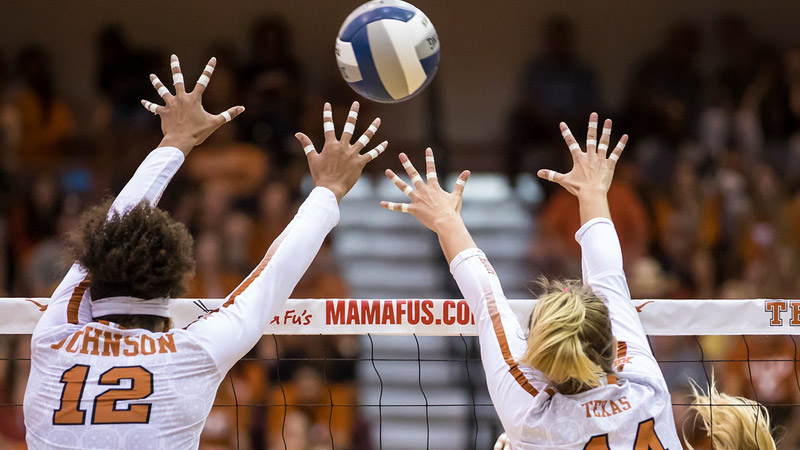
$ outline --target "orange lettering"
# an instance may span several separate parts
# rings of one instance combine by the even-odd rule
[[[615,415],[622,412],[621,408],[612,400],[610,401],[611,413],[613,415]]]
[[[634,446],[634,450],[665,450],[658,437],[655,432],[654,425],[654,419],[651,418],[641,423],[640,422]]]
[[[781,312],[787,311],[787,306],[786,301],[780,300],[774,300],[765,302],[765,311],[771,313],[770,326],[780,326],[784,324],[780,316]]]
[[[102,333],[102,330],[90,327],[86,327],[86,330],[84,334],[83,344],[80,352],[83,354],[100,355],[99,348],[99,339]],[[89,348],[90,344],[92,344],[93,349],[89,350]]]
[[[144,355],[153,355],[156,351],[156,345],[153,339],[146,335],[141,335],[141,353]],[[147,343],[149,345],[149,349],[148,347]]]
[[[125,344],[128,346],[123,352],[123,356],[135,356],[139,354],[139,345],[137,341],[128,336],[127,335],[124,339]]]
[[[117,334],[112,335],[110,331],[105,331],[103,341],[103,349],[102,356],[119,356],[121,335]]]
[[[581,404],[581,406],[584,406],[586,410],[586,416],[587,418],[591,417],[590,410],[589,408],[590,402],[585,403]]]
[[[796,301],[790,301],[791,309],[792,309],[791,313],[790,326],[800,326],[800,302]]]
[[[73,334],[72,337],[67,345],[66,350],[66,351],[71,353],[75,353],[79,350],[78,346],[73,348],[73,346],[84,332],[84,330],[82,329]]]
[[[64,344],[69,336],[67,336],[57,343],[51,345],[51,349],[57,350],[61,348]]]
[[[628,402],[626,397],[624,396],[619,399],[619,402],[623,405],[622,408],[623,411],[629,410],[631,407],[630,403]]]
[[[167,334],[163,335],[158,338],[159,349],[159,353],[175,353],[176,349],[172,332]]]
[[[604,435],[596,436],[592,437],[590,441],[586,445],[583,450],[610,450],[608,439],[608,435],[606,434]]]

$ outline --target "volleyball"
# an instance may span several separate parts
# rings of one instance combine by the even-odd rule
[[[382,103],[394,103],[407,100],[422,91],[432,80],[437,70],[440,57],[440,43],[434,26],[423,12],[409,3],[398,0],[372,0],[358,7],[346,18],[339,31],[336,41],[336,59],[341,74],[350,87],[365,98]]]

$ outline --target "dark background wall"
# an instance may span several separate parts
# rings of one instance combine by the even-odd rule
[[[538,31],[544,20],[554,14],[567,14],[575,23],[579,54],[596,67],[607,112],[618,104],[631,67],[637,59],[658,46],[668,25],[681,18],[696,22],[703,33],[702,67],[714,67],[717,44],[713,35],[713,22],[723,11],[744,15],[757,36],[781,44],[800,44],[800,13],[797,0],[742,1],[716,0],[627,1],[617,0],[594,2],[578,0],[504,1],[466,0],[418,0],[414,3],[426,12],[436,26],[442,42],[442,61],[437,79],[443,102],[444,135],[454,143],[477,144],[496,141],[503,136],[506,114],[513,103],[520,70],[539,47],[541,35]],[[189,0],[86,1],[4,0],[0,3],[1,51],[9,55],[27,43],[42,43],[52,51],[61,91],[67,94],[77,113],[82,128],[87,128],[94,99],[94,38],[100,27],[112,21],[121,24],[136,45],[150,46],[179,54],[187,71],[202,66],[211,42],[228,41],[246,55],[249,25],[258,17],[270,11],[284,16],[293,31],[295,55],[302,61],[310,85],[323,97],[330,88],[342,85],[333,58],[334,37],[343,19],[361,2],[350,0],[301,1]],[[425,133],[425,95],[403,104],[374,109],[389,125],[384,131],[387,136],[415,141]]]

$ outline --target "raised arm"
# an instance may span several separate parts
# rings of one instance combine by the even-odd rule
[[[607,156],[610,140],[612,120],[605,120],[598,145],[597,137],[598,115],[594,112],[590,116],[585,152],[580,146],[565,123],[560,124],[561,132],[572,154],[573,168],[569,173],[563,174],[550,170],[540,170],[537,176],[557,183],[579,199],[581,225],[575,236],[582,249],[582,267],[584,283],[590,286],[594,292],[603,296],[607,302],[614,335],[628,350],[637,351],[652,359],[648,342],[635,308],[632,303],[624,271],[620,243],[610,215],[607,193],[612,181],[616,164],[628,140],[627,135],[623,135],[611,154]]]
[[[308,137],[300,132],[296,135],[306,153],[312,177],[316,186],[282,234],[275,240],[258,266],[226,299],[222,307],[188,326],[187,330],[207,349],[223,375],[257,343],[271,319],[282,307],[313,260],[327,235],[339,220],[338,202],[354,185],[366,164],[386,149],[387,141],[365,154],[360,153],[378,129],[381,120],[376,119],[356,143],[351,144],[359,106],[356,101],[351,109],[340,140],[335,137],[331,108],[326,102],[323,112],[323,125],[325,133],[325,145],[319,154]]]
[[[172,95],[155,75],[151,75],[151,82],[167,105],[162,107],[142,99],[143,106],[160,117],[164,136],[159,146],[148,155],[111,205],[109,214],[122,214],[140,202],[146,201],[154,205],[159,201],[166,187],[194,146],[202,142],[219,127],[242,112],[244,107],[234,107],[218,115],[210,115],[202,107],[202,94],[216,65],[216,59],[211,57],[195,89],[190,93],[186,93],[178,58],[172,54],[171,65],[176,93]],[[75,262],[54,292],[47,309],[38,323],[34,335],[56,326],[67,324],[81,325],[92,320],[91,305],[88,289],[90,283],[85,269]]]
[[[436,175],[433,153],[429,148],[426,152],[427,174],[427,183],[423,181],[404,153],[399,157],[413,183],[414,189],[389,170],[385,171],[387,176],[396,186],[410,197],[411,204],[381,202],[382,207],[392,210],[411,213],[423,224],[437,233],[443,251],[450,265],[450,269],[476,320],[479,336],[482,361],[490,394],[499,417],[509,435],[514,439],[521,439],[521,428],[528,413],[539,406],[549,396],[544,379],[541,374],[529,368],[518,365],[516,361],[522,357],[526,349],[525,334],[505,297],[497,275],[483,252],[477,248],[460,216],[462,196],[469,172],[465,170],[459,177],[452,193],[446,193],[440,186]]]

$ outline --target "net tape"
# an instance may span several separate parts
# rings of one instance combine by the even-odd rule
[[[477,413],[478,408],[491,408],[491,403],[475,397],[476,388],[481,391],[480,373],[470,374],[470,366],[481,361],[468,347],[464,336],[476,336],[476,328],[466,301],[454,299],[290,299],[276,313],[265,330],[264,335],[365,335],[369,340],[369,356],[345,359],[370,363],[380,385],[379,397],[366,402],[339,402],[330,396],[328,402],[316,404],[293,404],[284,397],[282,403],[265,402],[253,404],[240,401],[231,375],[229,380],[234,396],[231,402],[215,402],[215,407],[231,408],[235,411],[236,449],[240,437],[239,408],[262,407],[283,407],[285,422],[286,407],[329,407],[330,420],[343,409],[362,408],[378,408],[377,437],[378,448],[400,448],[395,446],[384,446],[384,411],[397,408],[421,407],[423,403],[397,404],[383,400],[384,382],[376,364],[386,361],[417,363],[418,369],[418,384],[424,400],[426,423],[425,444],[419,448],[441,448],[431,441],[430,412],[452,407],[468,406],[471,426],[465,439],[475,448],[488,448],[489,442],[479,444],[478,429],[483,428],[481,442],[487,437]],[[749,373],[751,359],[746,335],[790,335],[794,348],[794,358],[760,361],[791,362],[795,368],[794,377],[799,391],[800,383],[796,368],[798,351],[794,335],[800,334],[800,300],[780,299],[749,299],[745,300],[633,300],[632,304],[639,313],[645,332],[654,336],[693,336],[699,349],[699,359],[659,360],[660,364],[679,363],[699,363],[707,383],[709,376],[707,364],[746,362]],[[423,388],[422,362],[438,360],[421,357],[418,336],[453,336],[459,338],[464,347],[462,356],[453,355],[443,361],[464,364],[467,385],[471,395],[470,402],[452,404],[429,400]],[[50,299],[6,298],[0,301],[9,317],[0,324],[0,334],[30,334]],[[699,335],[727,335],[740,337],[748,348],[746,359],[721,359],[707,358],[698,339]],[[170,304],[175,326],[183,327],[221,305],[224,299],[176,299]],[[375,356],[372,341],[375,335],[413,336],[417,350],[416,358],[384,358]],[[536,300],[510,300],[511,306],[521,323],[526,324]],[[318,358],[294,358],[281,356],[275,341],[276,361],[285,363],[294,360],[310,362]],[[795,408],[800,405],[795,402],[776,403],[760,400],[767,406]],[[276,366],[278,386],[283,393],[285,379],[281,379],[280,366]],[[328,359],[323,357],[323,374],[330,393],[326,370]],[[332,448],[347,448],[333,445],[333,431],[328,423]],[[8,403],[1,406],[18,408],[22,404]],[[280,432],[285,448],[284,423]],[[673,406],[689,406],[684,402],[677,401]],[[265,360],[245,357],[242,361]],[[493,438],[496,431],[493,427],[488,436]],[[1,358],[11,360],[27,360],[27,358]],[[752,373],[748,378],[752,386]]]
[[[263,334],[292,335],[322,334],[327,335],[361,334],[450,336],[477,335],[475,322],[464,299],[289,299],[270,321]],[[633,300],[632,304],[638,311],[644,330],[648,335],[665,336],[719,335],[800,335],[800,300],[776,299],[718,300],[709,299],[666,300]],[[41,298],[2,298],[0,304],[7,318],[0,323],[0,334],[31,334],[49,300]],[[224,299],[174,299],[169,308],[176,327],[183,327],[222,305]],[[509,300],[511,307],[522,325],[526,325],[536,300]]]

